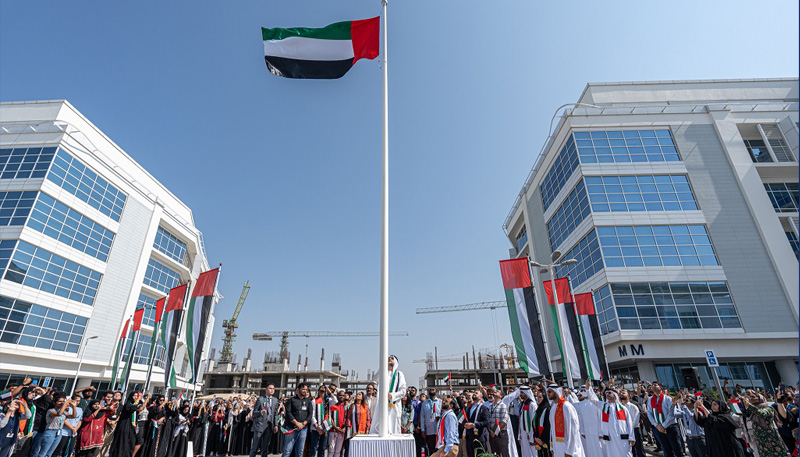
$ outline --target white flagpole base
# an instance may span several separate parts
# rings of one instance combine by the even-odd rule
[[[349,457],[415,457],[415,441],[413,435],[406,434],[382,436],[376,435],[357,435],[350,440],[349,449]]]

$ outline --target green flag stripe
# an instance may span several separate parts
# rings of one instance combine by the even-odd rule
[[[505,291],[507,306],[512,333],[513,338],[517,353],[518,362],[520,366],[526,373],[530,372],[528,364],[528,359],[522,338],[514,295],[513,289],[506,289]]]
[[[566,377],[566,363],[569,363],[568,359],[565,355],[560,335],[560,329],[558,323],[558,318],[556,314],[556,306],[548,305],[551,311],[553,323],[555,331],[556,340],[558,345],[561,356],[562,364],[562,371]]]
[[[331,40],[351,40],[351,21],[345,21],[334,23],[322,28],[308,28],[304,27],[286,28],[262,28],[262,40],[281,40],[285,38],[294,36],[301,37],[322,39]]]

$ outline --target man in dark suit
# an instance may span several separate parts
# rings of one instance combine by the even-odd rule
[[[273,433],[277,433],[278,429],[276,416],[277,414],[278,400],[274,398],[275,386],[270,383],[265,390],[265,395],[259,396],[254,406],[252,415],[253,423],[252,429],[253,433],[253,439],[250,452],[250,457],[255,457],[257,451],[260,445],[262,457],[267,457],[269,450],[269,446]]]
[[[473,395],[473,401],[472,405],[467,413],[467,421],[464,425],[465,433],[465,438],[467,449],[467,456],[475,456],[475,450],[481,446],[487,448],[482,435],[489,424],[490,420],[490,414],[489,409],[484,406],[481,391],[476,391]]]

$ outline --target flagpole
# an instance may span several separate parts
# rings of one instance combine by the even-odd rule
[[[558,308],[559,304],[555,281],[555,274],[554,270],[555,266],[551,265],[549,269],[551,284],[557,323],[558,323],[559,337],[561,341],[562,354],[562,366],[567,378],[568,386],[572,391],[574,388],[574,382],[572,378],[571,366],[571,362],[569,359],[568,351],[566,346],[568,342],[564,340],[563,323],[561,319],[560,312]]]
[[[136,331],[132,338],[132,341],[130,346],[128,359],[126,363],[125,371],[123,374],[121,391],[124,393],[127,392],[128,383],[130,374],[132,369],[133,357],[135,352],[141,328],[139,331]]]
[[[112,375],[111,390],[116,390],[117,381],[121,379],[117,374],[118,370],[122,367],[119,366],[121,362],[124,349],[128,337],[127,332],[128,326],[130,322],[131,318],[126,321],[124,330],[125,334],[125,338],[121,338],[119,350],[116,356],[116,363],[117,369]]]
[[[200,361],[196,367],[194,365],[194,360],[191,360],[193,380],[193,385],[192,402],[194,401],[200,369],[202,367],[204,360],[202,359],[203,347],[205,344],[205,339],[199,347],[195,347],[195,351],[200,350]],[[212,307],[213,305],[213,301],[217,296],[217,289],[221,273],[222,263],[220,263],[214,283],[214,287],[212,293]],[[205,322],[206,330],[208,330],[208,322]],[[201,302],[201,314],[203,304]],[[211,335],[207,338],[210,340]],[[198,333],[201,329],[197,329]],[[213,328],[211,333],[213,334]],[[192,358],[194,359],[194,353]]]
[[[382,52],[383,62],[383,123],[382,134],[383,138],[382,151],[382,220],[381,261],[380,332],[379,367],[378,422],[378,433],[380,437],[388,436],[388,403],[389,385],[388,360],[389,356],[388,343],[388,300],[389,234],[389,167],[388,144],[388,85],[387,32],[387,0],[382,0],[383,26],[383,47]]]

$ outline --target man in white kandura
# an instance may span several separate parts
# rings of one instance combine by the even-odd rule
[[[405,397],[407,387],[404,375],[399,369],[399,362],[396,356],[392,355],[388,359],[389,375],[388,400],[388,434],[402,434],[401,428],[402,398]],[[375,413],[372,417],[371,434],[378,434],[380,418],[378,416],[378,408],[375,406]],[[376,373],[376,377],[379,377],[379,373]],[[377,401],[384,401],[379,399]]]
[[[580,402],[574,405],[578,414],[580,425],[580,430],[584,452],[586,457],[604,457],[603,445],[604,441],[600,439],[601,435],[600,431],[601,417],[601,413],[598,409],[589,399],[589,391],[593,389],[589,386],[588,390],[585,386],[580,388],[579,392]]]
[[[608,387],[605,391],[606,401],[600,401],[593,391],[589,390],[589,399],[601,412],[601,418],[600,431],[604,444],[603,448],[605,457],[632,457],[632,449],[635,442],[634,429],[631,416],[628,410],[619,400],[617,390]],[[587,381],[587,388],[591,389],[590,383]]]
[[[551,438],[553,457],[585,457],[581,441],[580,432],[580,426],[577,413],[573,405],[568,401],[562,397],[562,389],[553,384],[547,387],[547,395],[551,404],[550,415],[550,422]]]

